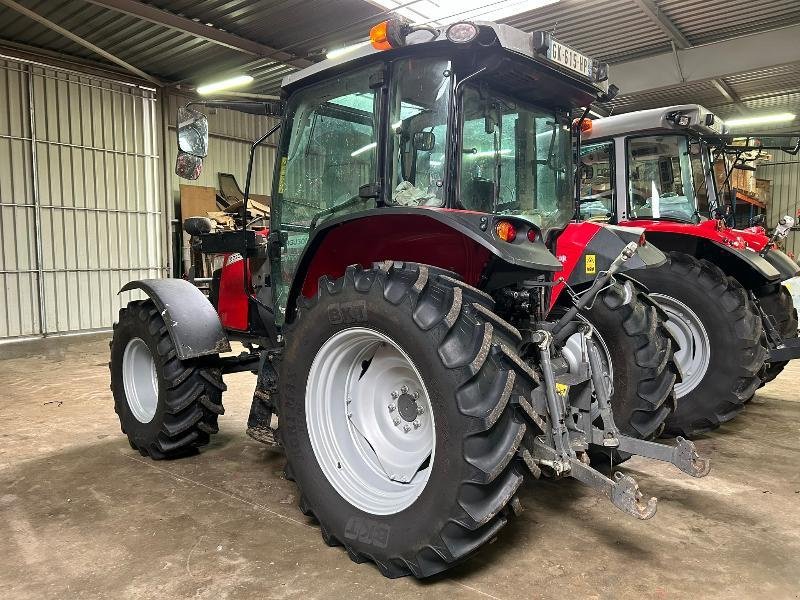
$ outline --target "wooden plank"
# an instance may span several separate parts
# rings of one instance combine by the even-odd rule
[[[216,189],[213,187],[180,184],[180,197],[181,219],[184,220],[190,217],[197,216],[207,216],[207,212],[215,212],[219,210],[216,200]]]

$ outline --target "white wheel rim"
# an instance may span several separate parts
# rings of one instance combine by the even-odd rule
[[[710,363],[711,349],[710,341],[704,325],[695,312],[682,302],[670,296],[662,294],[649,294],[666,313],[669,319],[664,324],[678,343],[678,349],[675,353],[675,362],[681,375],[681,380],[674,388],[677,399],[686,396],[699,385],[706,375]]]
[[[583,343],[583,335],[579,332],[569,337],[564,344],[562,351],[562,355],[568,363],[570,372],[575,373],[579,372],[584,360],[586,360],[586,350]],[[592,336],[600,352],[601,363],[605,370],[604,376],[607,389],[609,394],[609,398],[613,398],[614,388],[613,382],[614,372],[613,365],[608,347],[605,341],[595,327]],[[593,396],[591,404],[591,418],[593,422],[600,415],[599,408],[596,398]]]
[[[158,379],[155,362],[146,343],[141,338],[133,338],[128,343],[123,354],[122,369],[124,391],[129,408],[136,419],[142,423],[149,423],[153,418],[156,412],[158,403]]]
[[[387,336],[369,328],[351,328],[336,333],[318,351],[310,369],[305,398],[307,429],[316,459],[329,482],[342,497],[355,507],[375,515],[396,514],[414,503],[428,482],[434,459],[436,439],[435,424],[429,396],[418,370],[406,352]]]

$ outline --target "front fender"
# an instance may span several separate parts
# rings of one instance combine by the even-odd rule
[[[139,289],[146,293],[154,303],[164,321],[178,357],[182,360],[231,351],[230,345],[217,313],[205,295],[194,285],[182,279],[146,279],[128,282],[118,293]]]

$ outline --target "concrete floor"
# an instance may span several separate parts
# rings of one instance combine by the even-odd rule
[[[0,360],[0,597],[11,599],[72,598],[392,598],[397,600],[423,597],[519,599],[542,598],[800,598],[800,367],[790,368],[757,395],[740,418],[697,443],[714,461],[711,476],[696,481],[669,467],[635,458],[625,467],[638,477],[643,491],[660,497],[658,514],[649,522],[635,522],[574,481],[530,483],[521,493],[525,513],[473,559],[434,581],[386,580],[370,564],[354,565],[342,549],[324,546],[317,528],[297,510],[295,486],[282,477],[283,460],[246,437],[244,430],[253,382],[249,373],[229,377],[220,435],[199,456],[168,462],[147,461],[131,450],[119,428],[108,387],[107,342],[84,342],[52,355]]]

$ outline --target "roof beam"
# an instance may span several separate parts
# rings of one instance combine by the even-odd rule
[[[311,65],[311,61],[234,34],[164,10],[136,0],[86,0],[98,6],[111,9],[163,26],[180,31],[239,52],[262,58],[268,58],[274,61],[301,68]]]
[[[745,115],[749,112],[742,102],[737,93],[732,89],[730,85],[721,78],[711,80],[712,84],[728,102],[734,106],[734,107],[740,114]]]
[[[673,43],[677,53],[677,49],[684,50],[692,47],[691,43],[673,21],[665,14],[660,9],[652,0],[635,0],[649,18],[663,30]],[[729,103],[733,104],[737,111],[743,114],[747,114],[747,109],[742,103],[735,91],[721,78],[715,78],[710,81],[714,86]]]
[[[653,22],[661,28],[675,45],[678,49],[686,49],[692,46],[688,40],[672,21],[660,10],[652,0],[635,0],[640,7]]]
[[[128,71],[158,86],[162,86],[164,82],[99,47],[31,10],[19,4],[13,0],[0,0],[0,4],[4,5],[13,10],[37,22],[106,59],[122,67]]]
[[[622,94],[626,95],[677,86],[686,83],[719,79],[726,76],[800,62],[800,44],[796,44],[800,36],[800,24],[783,28],[739,37],[704,45],[662,53],[654,56],[617,63],[611,66],[611,80],[619,87]]]

